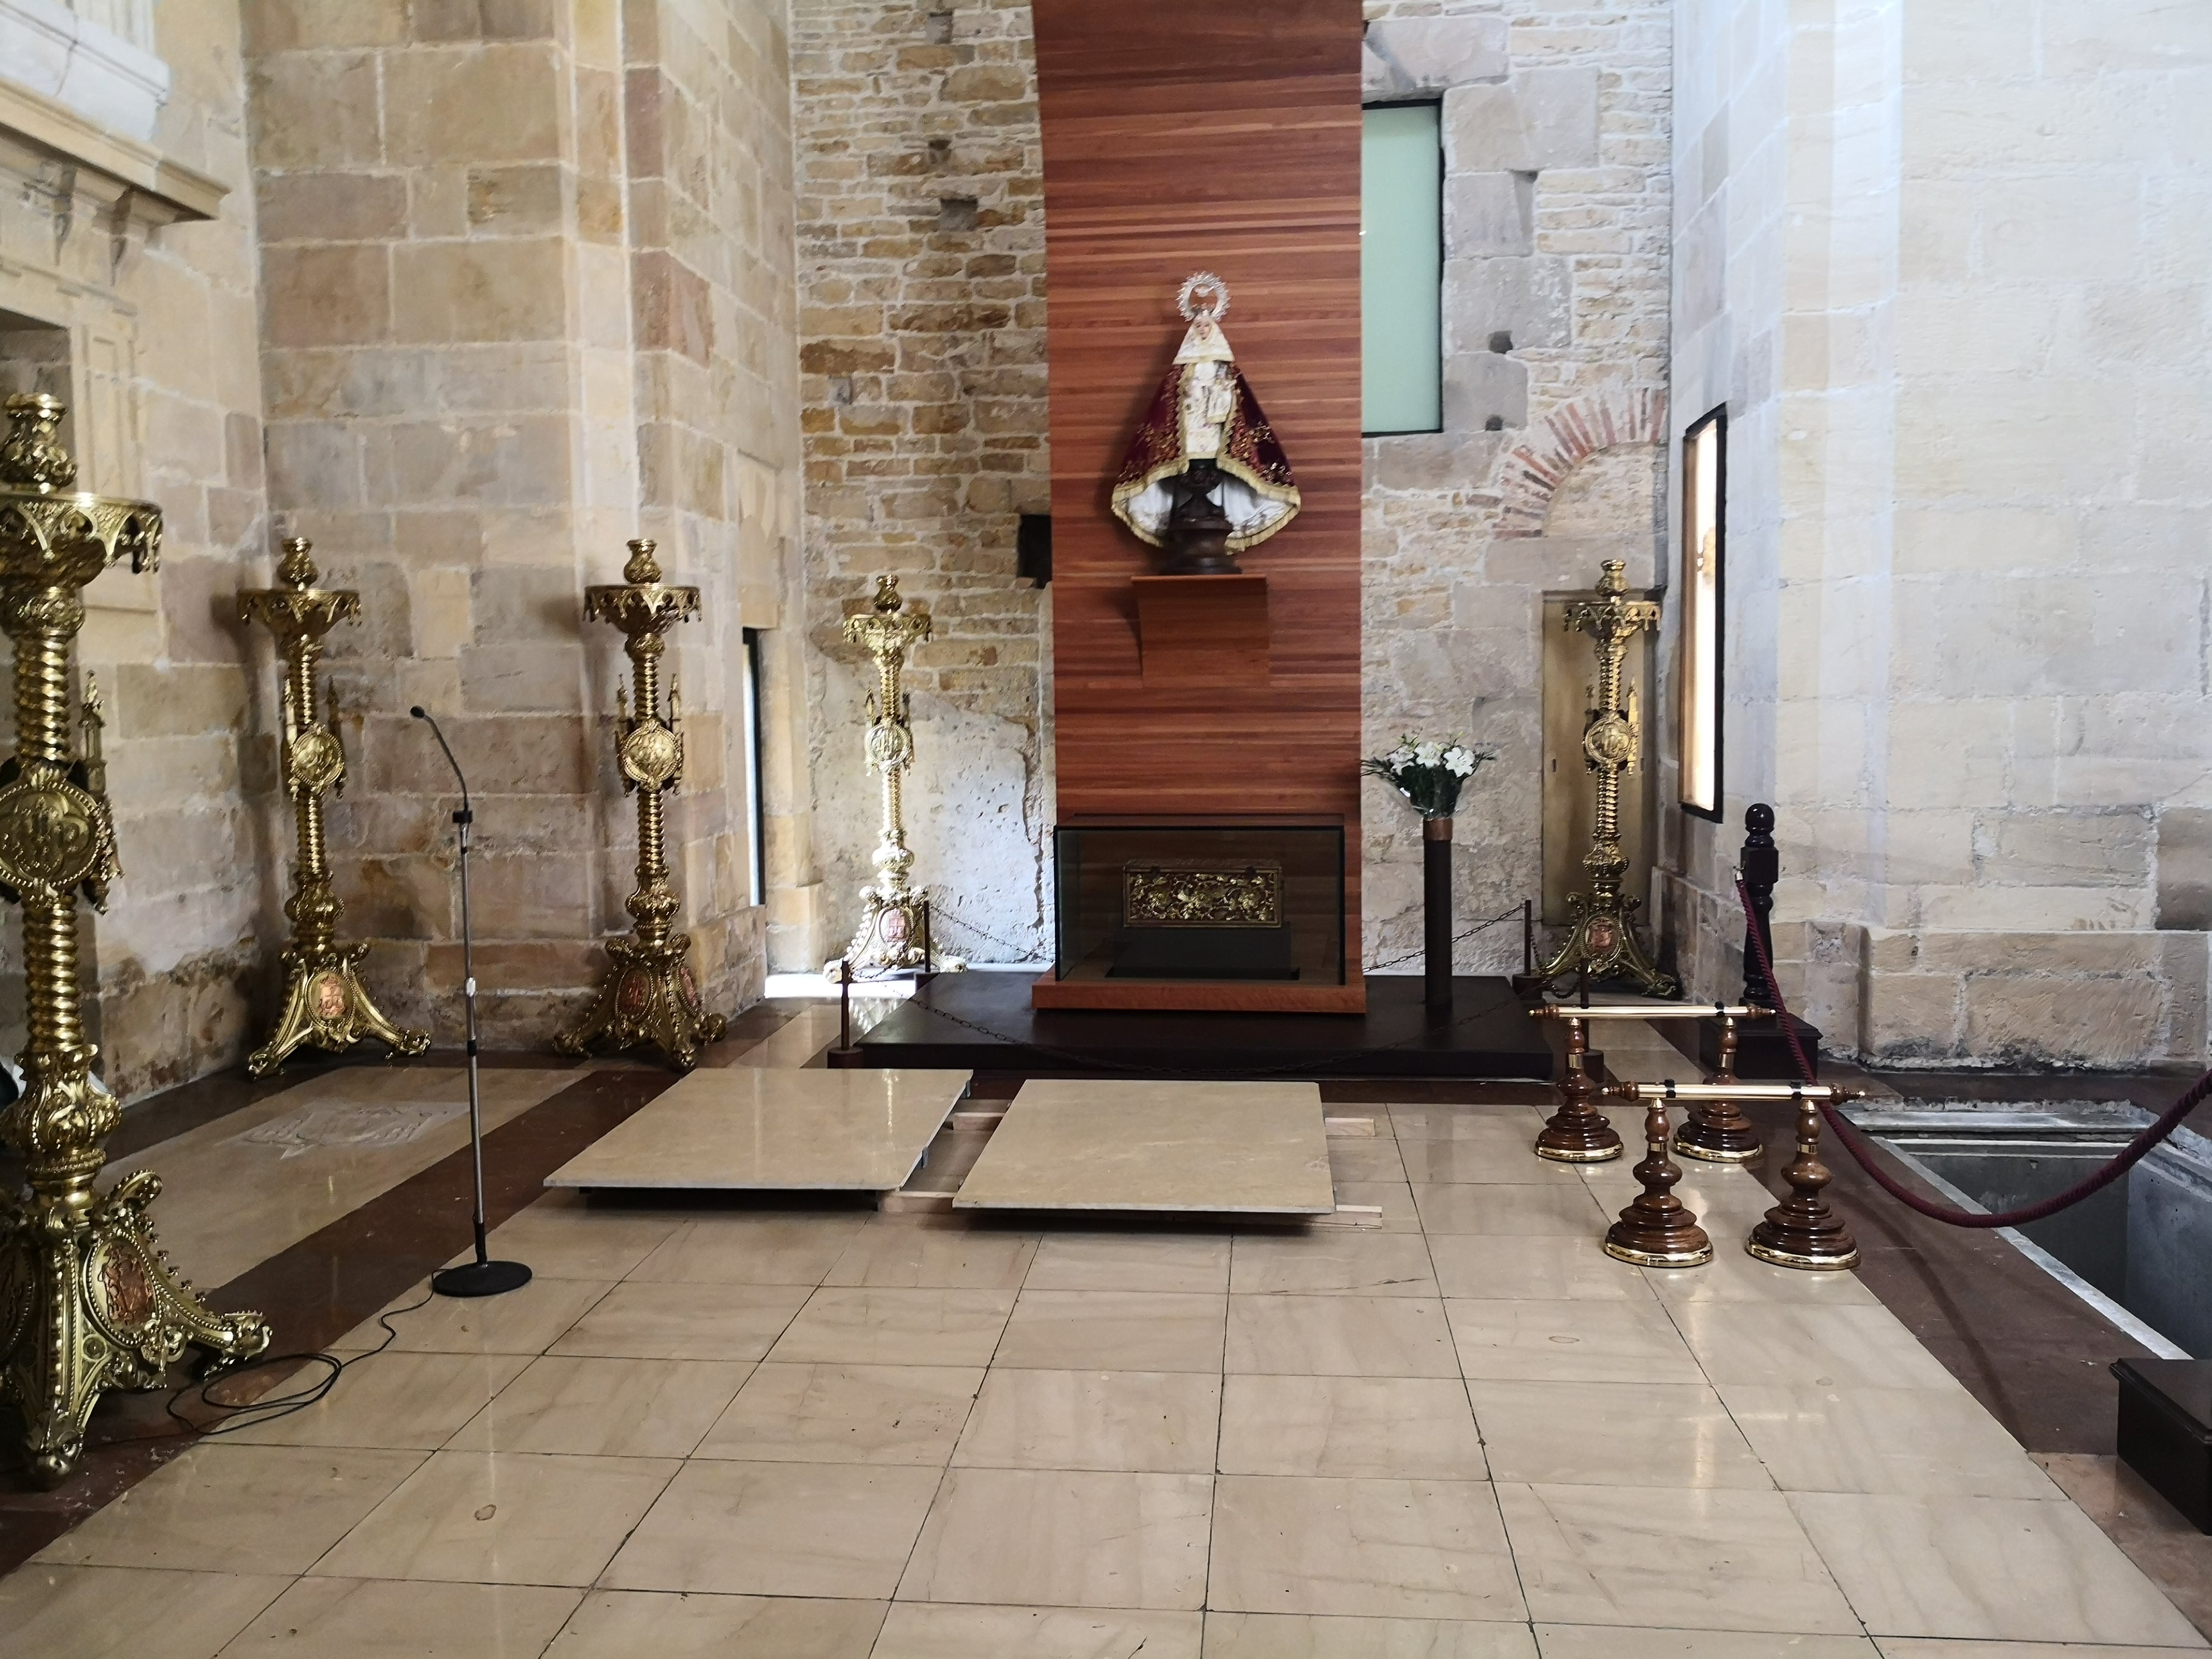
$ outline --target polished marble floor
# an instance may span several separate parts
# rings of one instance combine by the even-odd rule
[[[495,1243],[538,1272],[520,1293],[395,1315],[398,1340],[352,1368],[320,1407],[184,1451],[0,1581],[0,1650],[45,1656],[453,1655],[767,1659],[2151,1659],[2207,1644],[2075,1501],[2094,1473],[2039,1466],[1863,1284],[1757,1264],[1735,1243],[1770,1199],[1745,1171],[1701,1168],[1682,1187],[1723,1247],[1711,1267],[1668,1276],[1611,1261],[1596,1238],[1634,1186],[1623,1164],[1577,1170],[1532,1158],[1533,1104],[1332,1106],[1373,1120],[1327,1140],[1339,1202],[1376,1206],[1379,1227],[1034,1224],[837,1208],[655,1208],[549,1194],[503,1223]],[[358,1353],[383,1336],[370,1321],[335,1345]]]

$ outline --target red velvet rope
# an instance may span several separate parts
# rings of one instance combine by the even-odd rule
[[[2212,1070],[2208,1070],[2160,1115],[2100,1170],[2053,1197],[2018,1209],[1996,1212],[1966,1212],[1941,1205],[1910,1190],[1875,1161],[1872,1146],[1832,1103],[1821,1103],[1820,1111],[1836,1137],[1871,1178],[1891,1195],[1923,1216],[1955,1227],[1978,1229],[2019,1226],[2048,1218],[2087,1198],[2119,1178],[2169,1135],[2212,1091]],[[1784,1033],[1804,1083],[1814,1083],[1814,1074],[1778,988],[1764,933],[1756,923],[1747,885],[1740,877],[1735,884],[1747,921],[1747,937],[1754,951]]]

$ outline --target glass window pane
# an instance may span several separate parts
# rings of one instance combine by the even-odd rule
[[[1423,104],[1369,108],[1364,112],[1362,216],[1363,430],[1369,434],[1441,430],[1443,198],[1440,105]]]
[[[1725,410],[1717,410],[1690,428],[1684,438],[1680,581],[1682,629],[1680,663],[1680,799],[1691,811],[1717,819],[1721,811],[1721,672],[1724,489]]]

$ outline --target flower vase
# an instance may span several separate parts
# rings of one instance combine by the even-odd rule
[[[1447,815],[1423,819],[1425,868],[1425,1006],[1431,1012],[1449,1012],[1453,1005],[1453,936],[1451,846],[1454,818]]]

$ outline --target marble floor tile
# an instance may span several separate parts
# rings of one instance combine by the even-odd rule
[[[985,1376],[982,1368],[774,1363],[757,1368],[698,1446],[696,1456],[748,1462],[802,1462],[942,1467],[950,1457]]]
[[[1534,1632],[1543,1659],[1880,1659],[1875,1644],[1864,1636],[1823,1635],[1671,1629],[1633,1629],[1606,1626],[1539,1624]]]
[[[1426,1240],[1419,1236],[1341,1230],[1312,1235],[1242,1235],[1235,1241],[1230,1288],[1234,1294],[1349,1294],[1435,1297],[1438,1293]]]
[[[1359,1297],[1255,1296],[1230,1297],[1224,1370],[1231,1373],[1322,1376],[1454,1377],[1460,1374],[1441,1300]]]
[[[1623,1382],[1698,1385],[1705,1380],[1692,1353],[1664,1310],[1656,1302],[1452,1300],[1445,1304],[1461,1367],[1467,1377],[1500,1381]]]
[[[732,1285],[818,1285],[869,1224],[863,1215],[714,1214],[688,1222],[634,1267],[627,1277],[636,1282]]]
[[[1958,1382],[1885,1307],[1847,1305],[1832,1307],[1711,1302],[1680,1304],[1674,1311],[1674,1320],[1711,1381],[1717,1386],[1733,1385],[1835,1388],[1915,1388],[1960,1392]]]
[[[493,1258],[520,1261],[530,1266],[535,1277],[611,1281],[623,1278],[683,1225],[683,1217],[671,1211],[647,1212],[589,1204],[580,1194],[557,1192],[546,1194],[491,1231],[487,1245]]]
[[[1641,1270],[1604,1255],[1600,1234],[1583,1236],[1437,1235],[1427,1240],[1439,1288],[1446,1297],[1492,1300],[1576,1300],[1647,1301],[1653,1294]]]
[[[1771,1492],[1775,1484],[1714,1391],[1704,1385],[1479,1380],[1468,1384],[1495,1480],[1528,1483],[1665,1487],[1728,1487]]]
[[[1407,1177],[1398,1143],[1388,1138],[1367,1139],[1331,1137],[1328,1143],[1328,1154],[1333,1176],[1339,1183],[1348,1181],[1405,1182]]]
[[[1374,1206],[1382,1212],[1381,1224],[1373,1231],[1385,1234],[1419,1234],[1421,1231],[1410,1187],[1405,1181],[1368,1181],[1339,1178],[1334,1184],[1340,1211],[1357,1206]]]
[[[1778,1267],[1755,1259],[1742,1249],[1739,1235],[1716,1224],[1709,1229],[1715,1243],[1715,1260],[1695,1270],[1641,1269],[1656,1294],[1670,1304],[1698,1302],[1791,1302],[1816,1305],[1875,1305],[1879,1300],[1855,1273],[1800,1270]]]
[[[228,1445],[204,1442],[179,1455],[37,1553],[36,1562],[161,1568],[247,1574],[303,1572],[387,1497],[425,1460],[421,1451]]]
[[[1487,1479],[1489,1473],[1464,1384],[1455,1379],[1237,1375],[1224,1379],[1218,1464],[1223,1474],[1358,1478]]]
[[[297,1581],[250,1626],[227,1652],[234,1659],[264,1654],[301,1656],[302,1659],[389,1659],[398,1655],[467,1654],[471,1659],[538,1659],[581,1599],[579,1589],[534,1585],[310,1577]]]
[[[532,1363],[528,1356],[513,1354],[416,1353],[388,1352],[360,1358],[345,1367],[323,1400],[282,1416],[225,1431],[222,1437],[233,1444],[362,1447],[434,1450],[440,1447]],[[309,1370],[305,1379],[313,1381],[321,1374]]]
[[[1220,1293],[1227,1291],[1231,1241],[1227,1234],[1170,1234],[1133,1231],[1048,1233],[1043,1237],[1024,1282],[1024,1288],[1034,1290]]]
[[[1498,1139],[1502,1135],[1523,1135],[1522,1152],[1533,1158],[1533,1143],[1549,1109],[1519,1104],[1482,1103],[1455,1105],[1394,1105],[1388,1109],[1393,1133],[1400,1141],[1464,1139],[1474,1141]]]
[[[1612,1218],[1581,1184],[1425,1184],[1416,1182],[1413,1185],[1415,1203],[1425,1231],[1432,1236],[1455,1234],[1601,1237]]]
[[[552,1346],[550,1352],[562,1356],[744,1362],[763,1358],[786,1332],[811,1293],[803,1285],[729,1285],[704,1290],[692,1284],[629,1282],[616,1285]]]
[[[628,1457],[690,1456],[751,1371],[747,1363],[549,1355],[537,1359],[447,1443],[455,1449]]]
[[[1492,1489],[1484,1482],[1395,1480],[1352,1480],[1222,1475],[1217,1481],[1208,1607],[1216,1611],[1510,1620],[1527,1616]]]
[[[2198,1659],[2203,1650],[2147,1646],[1935,1639],[1885,1637],[1874,1644],[1884,1659]]]
[[[1537,1648],[1526,1623],[1220,1613],[1207,1614],[1204,1659],[1537,1659]]]
[[[2032,1458],[2067,1496],[2106,1533],[2200,1631],[2212,1636],[2212,1535],[2201,1532],[2134,1472],[2111,1455],[2039,1453]]]
[[[1025,1082],[959,1189],[957,1208],[1242,1214],[1328,1214],[1334,1204],[1319,1090],[1313,1083],[1033,1079]]]
[[[593,1457],[447,1450],[435,1454],[312,1567],[313,1576],[357,1578],[418,1579],[489,1584],[591,1585],[679,1468],[675,1460]]]
[[[988,1290],[824,1288],[814,1292],[769,1355],[779,1363],[978,1366],[990,1364],[1015,1301],[1014,1292]]]
[[[940,1484],[940,1470],[927,1468],[696,1460],[687,1464],[609,1567],[602,1582],[605,1588],[888,1601]]]
[[[2069,1501],[1802,1492],[1789,1500],[1869,1632],[1875,1635],[2186,1646],[2204,1644],[2194,1628],[2100,1529]]]
[[[1537,1158],[1533,1145],[1541,1125],[1533,1115],[1528,1122],[1495,1123],[1481,1131],[1439,1139],[1407,1138],[1400,1143],[1400,1152],[1409,1181],[1416,1184],[1491,1184],[1561,1186],[1580,1182],[1579,1167]]]
[[[1221,1411],[1222,1379],[1211,1373],[994,1369],[985,1382],[952,1460],[956,1467],[1207,1474],[1213,1468]]]
[[[546,1659],[868,1659],[883,1622],[886,1602],[856,1600],[814,1600],[719,1595],[603,1590],[589,1593],[548,1652]]]
[[[968,1086],[968,1072],[872,1068],[812,1070],[708,1066],[690,1073],[548,1177],[548,1186],[595,1188],[890,1191],[902,1185]]]
[[[964,1218],[948,1223],[930,1218],[890,1218],[872,1222],[848,1247],[822,1283],[829,1285],[906,1288],[976,1288],[1012,1291],[1021,1289],[1038,1243],[1038,1236],[969,1224]]]
[[[1781,1493],[1711,1488],[1680,1490],[1499,1482],[1497,1491],[1532,1617],[1540,1623],[1856,1635],[1861,1626]]]
[[[1207,1475],[956,1468],[947,1475],[898,1588],[899,1601],[967,1602],[1028,1607],[1197,1610],[1205,1601],[1212,1480]]]
[[[29,1659],[113,1659],[113,1656],[165,1656],[165,1659],[211,1659],[292,1582],[287,1576],[32,1564],[0,1580],[0,1629],[9,1650]]]
[[[1059,1370],[1218,1371],[1221,1370],[1226,1299],[1221,1295],[1154,1292],[1025,1291],[1014,1306],[994,1362],[996,1366]]]
[[[1200,1659],[1201,1615],[1192,1612],[980,1607],[902,1601],[894,1604],[872,1659]]]
[[[1728,1386],[1719,1391],[1733,1418],[1783,1490],[2048,1499],[2059,1494],[2046,1475],[1976,1399],[1963,1391]]]
[[[340,1357],[375,1350],[386,1343],[386,1331],[380,1318],[387,1318],[394,1335],[384,1352],[504,1353],[534,1356],[543,1352],[595,1305],[612,1286],[606,1281],[534,1278],[520,1288],[496,1297],[454,1297],[430,1295],[427,1282],[420,1283],[330,1346]]]

